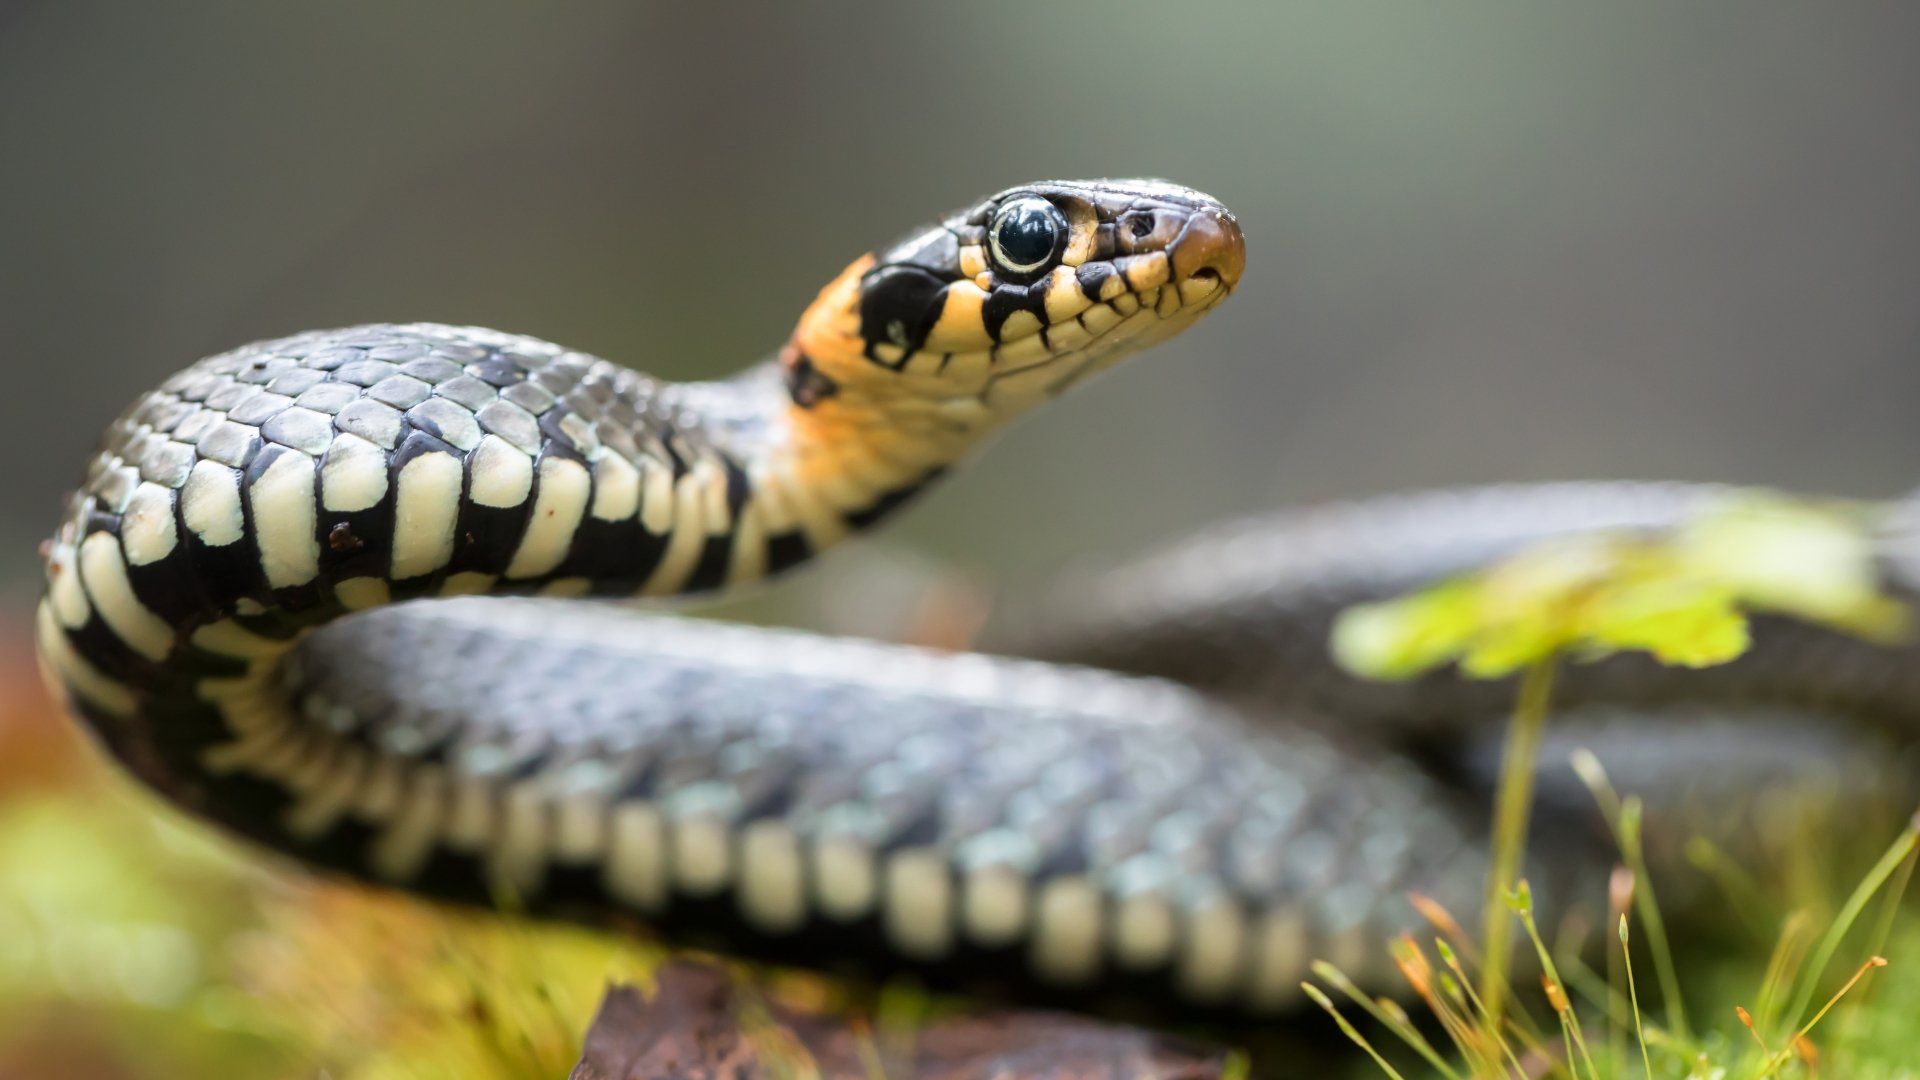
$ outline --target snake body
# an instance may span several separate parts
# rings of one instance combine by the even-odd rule
[[[1009,983],[1263,1013],[1292,1006],[1307,962],[1325,956],[1374,984],[1390,971],[1380,941],[1411,922],[1410,888],[1470,913],[1484,880],[1484,799],[1463,772],[1429,768],[1386,733],[1483,731],[1490,704],[1457,687],[1374,692],[1331,676],[1322,631],[1332,607],[1487,558],[1539,534],[1601,524],[1660,525],[1693,496],[1670,489],[1560,489],[1266,523],[1131,568],[1077,600],[1080,620],[1029,621],[1021,658],[960,654],[725,625],[581,601],[586,597],[708,594],[781,571],[882,519],[1011,420],[1123,357],[1188,327],[1233,291],[1245,258],[1238,223],[1211,197],[1158,181],[1029,184],[1000,193],[855,262],[820,293],[776,357],[724,382],[672,385],[536,339],[443,325],[365,326],[263,342],[201,361],[137,401],[111,428],[46,551],[47,590],[36,615],[40,655],[73,711],[128,770],[187,809],[314,866],[448,900],[515,902],[558,917],[640,921],[682,939],[804,963],[914,968],[945,984]],[[1910,713],[1920,708],[1913,658],[1785,627],[1767,637],[1812,676],[1748,665],[1701,693],[1625,694],[1641,715],[1757,695],[1782,730],[1820,730],[1815,712]],[[1575,840],[1542,862],[1544,895],[1589,888],[1606,863]],[[1854,767],[1857,746],[1816,740],[1743,758],[1739,776],[1814,759]],[[1724,738],[1700,751],[1729,761]]]

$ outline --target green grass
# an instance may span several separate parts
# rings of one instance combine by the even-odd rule
[[[1456,1080],[1551,1076],[1590,1080],[1636,1077],[1759,1080],[1829,1076],[1868,1080],[1920,1077],[1920,920],[1903,897],[1920,847],[1919,819],[1896,836],[1870,871],[1831,909],[1802,909],[1782,916],[1771,952],[1679,960],[1668,947],[1644,947],[1629,897],[1613,897],[1615,937],[1606,971],[1589,967],[1583,941],[1548,942],[1541,933],[1525,883],[1508,895],[1502,909],[1528,944],[1541,975],[1538,987],[1513,987],[1515,1011],[1496,1022],[1471,980],[1497,978],[1490,970],[1474,971],[1457,925],[1443,918],[1434,938],[1423,944],[1408,936],[1393,947],[1411,994],[1447,1036],[1437,1048],[1393,1000],[1368,996],[1328,964],[1317,965],[1309,993],[1385,1076]],[[1673,971],[1674,986],[1704,1010],[1697,1030],[1684,1024],[1676,997],[1657,1010],[1650,1007],[1643,964],[1648,959]],[[1347,1012],[1371,1017],[1377,1038]]]
[[[1366,997],[1335,969],[1320,964],[1308,993],[1386,1077],[1429,1075],[1451,1080],[1670,1078],[1725,1080],[1831,1077],[1873,1080],[1920,1075],[1920,976],[1920,921],[1902,904],[1920,843],[1920,814],[1895,836],[1870,871],[1844,897],[1832,895],[1824,851],[1858,823],[1809,821],[1771,884],[1699,841],[1690,849],[1698,869],[1722,887],[1721,929],[1759,927],[1774,938],[1764,955],[1723,953],[1704,961],[1671,935],[1642,851],[1640,801],[1618,796],[1591,753],[1573,761],[1613,832],[1621,860],[1605,903],[1612,930],[1600,971],[1587,966],[1594,945],[1578,933],[1549,945],[1537,924],[1529,887],[1518,875],[1541,733],[1550,716],[1553,673],[1562,662],[1641,650],[1668,664],[1702,668],[1736,659],[1749,646],[1749,610],[1784,613],[1880,641],[1903,641],[1912,629],[1911,611],[1879,590],[1868,517],[1854,509],[1749,493],[1661,536],[1599,534],[1554,542],[1399,599],[1355,608],[1336,624],[1334,654],[1362,677],[1402,680],[1451,662],[1476,678],[1523,673],[1496,794],[1490,875],[1478,950],[1449,914],[1426,909],[1439,934],[1424,944],[1410,936],[1392,945],[1410,997],[1421,1002],[1446,1044],[1438,1048],[1390,1000]],[[1541,975],[1538,989],[1510,985],[1509,941],[1522,933]],[[1390,1044],[1386,1050],[1345,1012],[1366,1013]],[[1775,911],[1780,896],[1805,898],[1790,911]]]

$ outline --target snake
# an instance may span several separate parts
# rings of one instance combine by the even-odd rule
[[[123,769],[187,813],[320,872],[444,901],[645,930],[675,942],[818,968],[911,972],[935,986],[1029,989],[1055,1000],[1143,1000],[1218,1016],[1265,1017],[1296,1008],[1309,964],[1324,957],[1370,988],[1393,979],[1384,941],[1418,922],[1414,894],[1470,918],[1486,886],[1491,760],[1510,687],[1440,675],[1393,686],[1348,677],[1327,654],[1334,614],[1569,532],[1671,529],[1722,489],[1667,483],[1514,486],[1418,493],[1247,518],[1139,558],[1028,591],[997,609],[980,651],[956,651],[721,622],[631,601],[724,594],[785,571],[893,516],[1017,418],[1204,318],[1239,286],[1247,245],[1238,219],[1212,196],[1162,180],[1026,183],[981,200],[857,259],[822,289],[774,355],[720,381],[672,383],[532,337],[440,324],[364,325],[264,341],[198,361],[138,399],[111,424],[47,544],[35,635],[44,671],[80,724]],[[1753,806],[1766,781],[1818,773],[1844,778],[1846,797],[1902,780],[1900,749],[1920,702],[1917,654],[1769,616],[1749,657],[1706,673],[1619,659],[1569,673],[1554,731],[1598,747],[1621,786],[1648,792],[1650,821],[1703,828]],[[1603,886],[1612,860],[1549,769],[1529,860],[1545,910]],[[1920,582],[1913,504],[1886,503],[1871,519],[1889,588]]]

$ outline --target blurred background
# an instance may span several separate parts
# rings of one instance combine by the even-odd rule
[[[776,348],[813,292],[855,255],[976,196],[1033,177],[1163,175],[1214,193],[1237,211],[1251,240],[1241,295],[1205,327],[1028,423],[890,531],[888,539],[995,576],[1041,573],[1084,549],[1126,550],[1218,517],[1305,500],[1440,483],[1588,476],[1715,478],[1876,495],[1920,483],[1920,142],[1917,8],[1736,3],[1557,6],[1266,3],[1183,15],[1154,4],[1073,8],[1010,4],[768,6],[749,17],[706,4],[138,5],[9,0],[0,6],[0,285],[9,353],[0,460],[32,464],[0,470],[0,568],[17,611],[36,588],[34,551],[101,426],[134,395],[200,355],[301,329],[383,319],[472,322],[545,337],[670,377],[718,376]]]
[[[388,319],[477,323],[548,338],[672,378],[726,374],[775,348],[813,292],[853,256],[981,193],[1040,176],[1162,175],[1216,194],[1239,213],[1252,247],[1241,295],[1204,326],[1029,422],[889,530],[881,543],[986,581],[1032,579],[1087,553],[1119,554],[1221,517],[1293,503],[1443,483],[1601,476],[1718,479],[1879,496],[1920,483],[1920,134],[1919,7],[1736,2],[1575,5],[765,5],[379,3],[157,5],[0,0],[0,298],[7,384],[0,412],[0,619],[8,745],[49,737],[24,642],[38,571],[34,552],[100,428],[134,395],[200,355],[306,328]],[[0,798],[64,774],[59,751],[10,755]],[[822,577],[805,575],[767,601],[772,618],[803,611]]]

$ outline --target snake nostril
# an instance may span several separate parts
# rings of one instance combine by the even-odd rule
[[[1182,280],[1207,280],[1229,289],[1238,284],[1244,262],[1244,240],[1236,224],[1226,216],[1200,215],[1189,220],[1187,227],[1171,248],[1173,274]]]
[[[1145,238],[1151,234],[1155,226],[1153,216],[1146,214],[1136,214],[1128,221],[1128,228],[1133,238],[1140,239]]]

